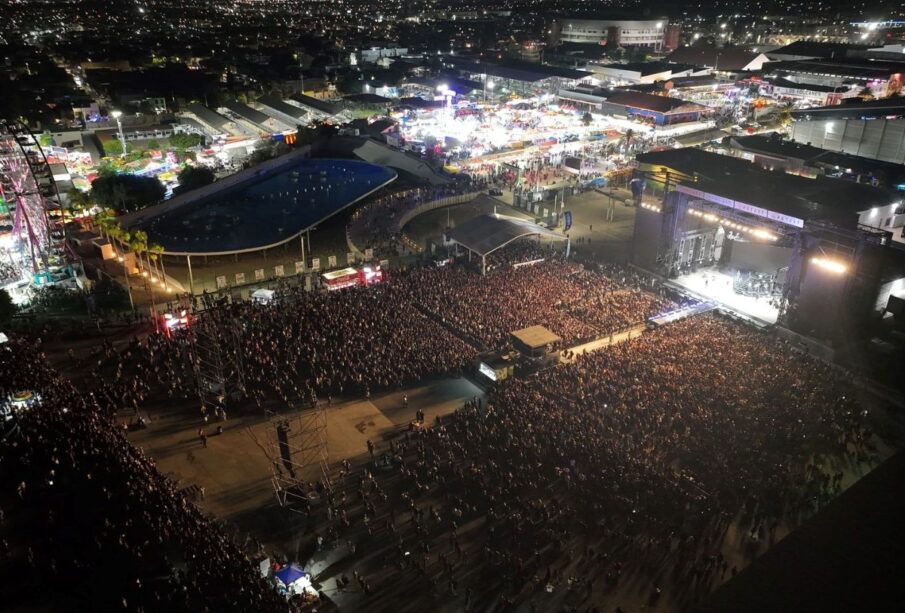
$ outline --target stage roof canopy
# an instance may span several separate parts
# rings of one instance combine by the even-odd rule
[[[563,339],[545,327],[540,325],[533,326],[512,332],[511,336],[531,349],[536,349],[557,343]]]
[[[473,218],[452,229],[449,233],[449,238],[472,252],[481,256],[485,256],[522,237],[536,235],[558,240],[567,240],[567,237],[529,221],[513,217],[496,214],[485,214]]]

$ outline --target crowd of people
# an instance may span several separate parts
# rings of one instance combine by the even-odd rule
[[[6,573],[2,593],[5,604],[28,603],[31,608],[67,611],[287,611],[289,606],[263,579],[247,554],[229,539],[222,523],[205,515],[156,470],[155,463],[130,443],[112,416],[125,402],[140,402],[146,393],[140,381],[123,379],[105,384],[94,393],[78,389],[49,366],[47,358],[33,342],[14,340],[0,346],[0,399],[27,392],[34,401],[13,420],[5,422],[0,453],[2,499],[0,554]]]
[[[873,463],[876,458],[875,442],[846,377],[764,333],[719,316],[705,315],[678,322],[523,379],[508,379],[485,401],[474,401],[428,428],[417,428],[385,447],[368,445],[371,458],[386,453],[398,469],[390,475],[376,470],[377,461],[357,471],[343,470],[330,497],[331,511],[320,528],[328,543],[350,550],[349,565],[369,586],[365,597],[411,600],[422,593],[469,606],[497,604],[503,609],[540,610],[619,610],[628,603],[614,598],[623,575],[632,575],[644,601],[654,602],[665,589],[676,602],[689,607],[721,580],[733,575],[783,529],[796,526],[841,491],[843,471],[855,463]],[[746,556],[732,556],[721,544],[731,524],[742,533]]]
[[[840,492],[843,466],[872,461],[877,451],[847,378],[765,334],[718,316],[699,314],[527,377],[506,380],[490,395],[428,425],[421,410],[407,433],[385,444],[368,442],[369,462],[337,466],[326,494],[326,512],[308,509],[318,548],[347,548],[347,561],[317,579],[335,578],[336,590],[359,590],[366,598],[415,601],[425,595],[463,603],[466,612],[479,602],[544,607],[561,595],[590,607],[606,601],[626,572],[642,578],[653,600],[664,586],[689,603],[740,564],[725,557],[719,543],[731,523],[741,528],[752,544],[770,538],[781,525],[795,525]],[[484,349],[505,349],[513,329],[544,324],[570,345],[625,329],[675,305],[652,290],[649,278],[612,265],[586,268],[531,242],[497,251],[486,277],[465,262],[395,271],[383,284],[334,292],[284,288],[274,303],[236,302],[210,306],[185,333],[135,338],[119,351],[107,342],[87,360],[91,391],[80,390],[49,367],[39,345],[14,340],[0,347],[0,399],[26,389],[39,400],[14,420],[16,430],[2,450],[4,501],[18,537],[0,542],[3,556],[24,555],[30,563],[22,573],[52,573],[64,609],[131,610],[286,610],[286,605],[219,525],[199,512],[128,439],[112,418],[116,410],[140,410],[149,397],[194,397],[192,335],[203,329],[214,338],[227,363],[241,362],[249,406],[359,396],[461,371]],[[350,570],[359,583],[350,589]]]
[[[228,364],[244,360],[246,392],[256,398],[275,397],[286,402],[391,389],[428,378],[464,371],[483,349],[506,349],[512,331],[541,323],[563,338],[564,346],[619,332],[665,309],[671,302],[657,295],[621,285],[603,275],[562,259],[550,250],[528,243],[496,252],[495,268],[485,278],[465,261],[441,268],[430,266],[391,271],[384,283],[334,292],[306,292],[302,287],[282,288],[279,300],[267,305],[240,301],[204,311],[204,325],[218,340],[220,351],[233,354]],[[157,337],[144,341],[145,347],[130,347],[115,368],[127,374],[150,371],[157,385],[166,386],[171,397],[194,394],[191,383],[194,359],[187,336]],[[512,263],[535,261],[532,265],[515,268]]]
[[[407,281],[410,299],[487,348],[502,349],[508,344],[510,332],[538,324],[543,325],[563,339],[563,344],[569,346],[614,333],[640,323],[668,308],[671,302],[654,294],[626,288],[606,276],[537,248],[535,254],[524,253],[520,247],[515,253],[521,258],[532,260],[537,257],[546,258],[540,262],[516,268],[506,261],[507,252],[497,252],[492,271],[482,278],[479,272],[466,266],[454,266],[437,269],[419,269],[412,272]]]

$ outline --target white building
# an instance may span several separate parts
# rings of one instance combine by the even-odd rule
[[[891,232],[893,240],[900,242],[905,242],[905,237],[903,237],[903,228],[905,228],[905,203],[900,201],[883,207],[876,207],[859,212],[859,225],[885,231]]]
[[[674,78],[696,75],[691,66],[664,63],[660,62],[637,62],[635,63],[611,64],[590,64],[588,67],[599,80],[614,83],[619,85],[628,84],[650,84],[667,81]]]
[[[363,49],[358,52],[358,60],[363,63],[375,63],[384,58],[394,58],[403,56],[408,53],[408,49],[400,47],[381,47],[375,46],[367,49]]]
[[[623,47],[644,47],[660,50],[663,45],[664,35],[668,22],[667,18],[647,20],[605,20],[564,18],[555,20],[552,31],[555,43],[577,43],[605,45],[609,43],[616,44]]]

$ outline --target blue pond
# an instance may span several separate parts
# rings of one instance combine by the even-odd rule
[[[227,253],[258,249],[282,243],[296,236],[396,178],[396,173],[384,167],[352,160],[301,159],[261,177],[257,177],[199,200],[187,203],[140,224],[150,241],[162,245],[167,253]]]

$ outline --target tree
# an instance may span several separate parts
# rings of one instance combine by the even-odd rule
[[[144,261],[142,259],[142,254],[147,253],[148,243],[148,238],[146,233],[141,230],[135,230],[131,235],[131,240],[128,241],[130,248],[135,254],[140,270],[145,271]],[[151,269],[149,265],[147,269]]]
[[[155,270],[158,263],[160,267],[159,274],[165,285],[167,285],[165,269],[163,258],[164,249],[165,248],[158,244],[152,244],[148,246],[150,257],[155,264]]]
[[[176,149],[180,149],[182,150],[197,146],[204,144],[205,140],[204,136],[197,134],[173,134],[169,139],[170,146]]]
[[[778,112],[778,118],[777,118],[779,126],[784,129],[788,128],[792,121],[792,108],[789,104],[788,106],[781,107]]]
[[[153,177],[142,177],[126,174],[108,174],[97,177],[92,184],[91,197],[100,206],[110,208],[120,213],[135,211],[158,202],[163,199],[166,192],[164,185],[157,179]]]
[[[582,117],[581,120],[584,126],[588,126],[593,122],[593,118],[591,114],[589,112],[585,112]]]
[[[68,190],[67,194],[69,201],[70,209],[75,209],[79,210],[90,209],[94,204],[89,194],[74,187]]]
[[[179,186],[174,189],[174,194],[181,194],[213,183],[216,177],[214,172],[209,168],[202,166],[186,166],[178,175]]]
[[[160,143],[158,140],[154,139],[150,139],[146,144],[147,148],[153,150],[161,149],[160,148]]]
[[[114,138],[103,142],[103,146],[104,152],[107,157],[113,157],[122,155],[123,151],[121,142],[118,139]],[[126,153],[132,152],[132,148],[131,144],[126,143]]]
[[[321,141],[327,140],[338,132],[338,128],[334,125],[324,121],[320,121],[305,126],[297,125],[297,138],[296,142],[297,146],[309,145]]]
[[[10,295],[6,290],[0,290],[0,325],[5,324],[10,321],[17,311],[16,305],[14,304]]]

